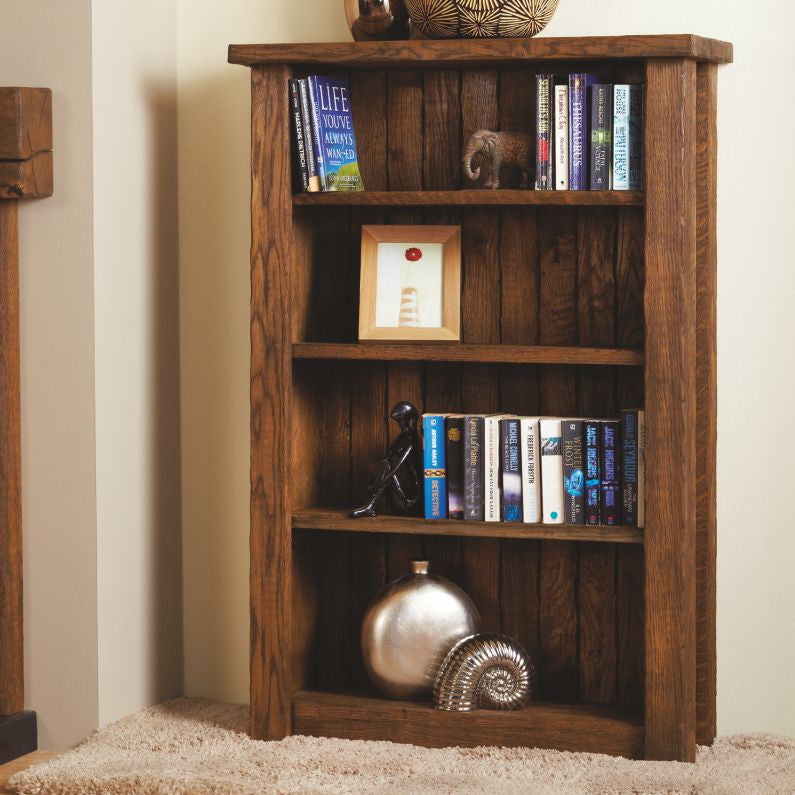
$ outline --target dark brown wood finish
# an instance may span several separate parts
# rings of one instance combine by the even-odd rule
[[[40,198],[53,195],[53,174],[52,97],[49,89],[29,88],[0,88],[0,199]]]
[[[734,51],[730,43],[687,34],[596,37],[542,37],[530,39],[432,40],[313,44],[230,45],[229,50],[229,63],[251,66],[270,63],[322,65],[357,68],[375,68],[384,67],[421,69],[479,64],[505,64],[518,61],[617,59],[626,58],[689,58],[720,63],[731,62]]]
[[[696,392],[696,652],[696,739],[699,744],[711,744],[716,736],[716,565],[717,541],[716,488],[717,402],[717,244],[716,238],[717,194],[717,66],[705,64],[697,68],[697,197]]]
[[[646,75],[645,151],[655,155],[646,159],[646,271],[645,294],[646,340],[646,441],[647,449],[646,490],[649,513],[646,526],[645,649],[646,758],[695,760],[695,625],[696,407],[696,63],[691,60],[649,60]]]
[[[292,241],[289,117],[285,87],[290,74],[288,67],[277,65],[252,70],[252,234],[251,257],[251,565],[250,589],[251,617],[251,735],[259,739],[278,739],[290,734],[292,559],[290,504],[291,305],[289,269]]]

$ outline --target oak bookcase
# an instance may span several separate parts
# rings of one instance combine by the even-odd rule
[[[690,35],[614,37],[231,46],[228,60],[252,69],[251,416],[251,735],[278,739],[292,733],[400,741],[428,745],[526,745],[660,759],[694,760],[696,742],[711,743],[715,736],[716,156],[716,65],[732,61],[732,45]],[[435,522],[386,516],[354,522],[346,517],[391,437],[387,410],[400,398],[434,411],[609,416],[645,404],[647,442],[646,529]],[[486,630],[506,632],[527,647],[537,667],[536,700],[521,712],[441,713],[426,704],[382,700],[368,686],[358,648],[359,620],[382,584],[406,572],[410,557],[431,557],[438,571],[463,586],[478,604]],[[645,186],[643,192],[551,192],[463,189],[459,157],[465,140],[476,128],[533,129],[535,73],[597,72],[606,80],[645,85]],[[360,226],[377,223],[462,225],[462,345],[357,344]],[[296,195],[292,191],[287,79],[314,72],[348,75],[365,192]]]

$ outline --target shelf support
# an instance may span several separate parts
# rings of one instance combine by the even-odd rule
[[[644,299],[646,323],[646,448],[655,451],[646,464],[646,497],[649,507],[645,537],[646,588],[645,593],[645,753],[647,759],[695,761],[695,664],[696,424],[696,62],[688,59],[649,59],[646,68],[645,150],[646,154],[646,278]]]

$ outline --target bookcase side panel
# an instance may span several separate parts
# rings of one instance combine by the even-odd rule
[[[290,147],[290,122],[286,87],[291,71],[285,66],[267,66],[252,69],[252,144],[251,339],[251,399],[250,544],[251,563],[250,580],[251,626],[250,692],[251,736],[260,739],[280,739],[290,733],[290,678],[291,588],[290,447],[291,347],[292,325],[290,310],[291,288],[289,274],[292,240]]]
[[[645,738],[647,759],[695,760],[695,665],[696,363],[696,65],[694,61],[653,59],[647,61],[645,138],[646,166],[646,273],[645,294],[646,342],[646,445],[648,449],[646,479],[647,518],[645,548],[646,567],[645,620],[646,667],[645,684]]]
[[[716,562],[717,540],[716,497],[717,392],[717,251],[716,228],[717,176],[717,65],[704,63],[698,65],[697,132],[697,339],[696,379],[697,383],[696,478],[696,611],[696,729],[698,744],[711,744],[716,737]]]

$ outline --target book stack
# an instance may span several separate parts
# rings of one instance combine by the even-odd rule
[[[608,526],[619,525],[644,527],[645,440],[643,410],[624,410],[619,419],[591,419],[548,417],[525,417],[506,415],[423,414],[423,438],[425,519]]]
[[[642,120],[643,112],[642,89],[640,85],[602,83],[595,74],[577,73],[563,77],[547,74],[536,75],[536,190],[640,190],[642,186]]]
[[[300,192],[335,191],[364,191],[359,167],[351,107],[348,79],[312,75],[303,79],[289,80],[289,96],[293,135],[294,187]]]

